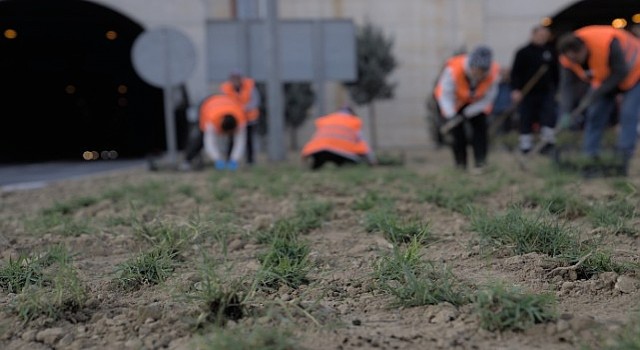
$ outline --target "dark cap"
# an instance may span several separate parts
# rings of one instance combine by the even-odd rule
[[[492,61],[492,52],[489,46],[481,45],[474,48],[472,52],[469,55],[469,66],[471,67],[478,68],[483,70],[487,70],[490,68]]]

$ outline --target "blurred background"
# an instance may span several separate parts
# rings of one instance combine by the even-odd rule
[[[146,30],[162,26],[175,28],[187,36],[194,45],[197,58],[193,72],[185,82],[171,88],[178,145],[182,150],[187,127],[186,110],[217,89],[220,82],[212,79],[208,73],[207,23],[223,20],[259,20],[265,18],[267,0],[55,0],[0,0],[0,94],[1,98],[0,163],[5,164],[56,160],[119,159],[142,157],[163,152],[166,148],[162,89],[150,85],[139,77],[132,64],[131,49],[137,37]],[[380,149],[426,149],[432,145],[425,120],[425,103],[445,59],[460,50],[481,43],[490,44],[500,65],[509,66],[517,48],[527,42],[532,26],[539,24],[549,26],[555,35],[589,24],[604,24],[630,29],[640,21],[640,1],[626,0],[401,0],[278,0],[277,6],[279,20],[334,19],[350,19],[358,29],[367,23],[376,27],[390,42],[396,64],[387,81],[393,86],[393,95],[376,102],[377,144]],[[324,106],[312,105],[305,116],[292,125],[299,139],[306,139],[312,132],[312,120],[321,110],[331,111],[354,101],[342,81],[329,81],[323,85]],[[356,103],[355,110],[365,121],[365,132],[369,133],[369,109]],[[282,141],[295,148],[295,138],[288,137]]]

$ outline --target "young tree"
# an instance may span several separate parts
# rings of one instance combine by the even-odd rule
[[[304,122],[308,116],[308,112],[315,100],[315,94],[310,83],[285,83],[283,88],[284,92],[285,123],[290,131],[290,146],[293,150],[298,149],[297,130]],[[266,88],[264,83],[258,83],[257,88],[262,98],[262,102],[260,108],[261,117],[259,120],[259,125],[258,130],[261,135],[265,135],[268,127],[267,122],[267,115],[268,111],[266,95]]]
[[[350,94],[353,101],[359,105],[368,105],[369,109],[369,114],[371,134],[371,145],[373,149],[377,149],[377,141],[376,118],[374,102],[376,100],[393,98],[393,91],[396,85],[387,82],[387,76],[397,67],[397,62],[392,53],[393,40],[384,36],[381,29],[368,22],[363,26],[358,29],[356,41],[357,49],[357,61],[358,77],[356,81],[344,83]]]
[[[291,149],[296,150],[298,147],[297,130],[304,122],[308,116],[308,112],[315,100],[315,94],[310,83],[284,83],[285,107],[285,122],[290,131],[290,145]]]

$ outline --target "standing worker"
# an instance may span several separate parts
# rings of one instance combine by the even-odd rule
[[[355,164],[364,161],[370,165],[374,165],[377,163],[374,155],[368,144],[361,136],[362,122],[360,118],[356,115],[350,107],[344,107],[338,111],[318,118],[315,121],[316,130],[310,141],[304,146],[301,154],[303,159],[311,159],[311,169],[314,170],[321,168],[326,162],[332,162],[339,166],[346,164]]]
[[[445,67],[440,76],[434,93],[441,116],[449,121],[457,117],[462,121],[450,130],[453,137],[452,149],[456,166],[462,169],[467,169],[467,137],[464,124],[469,124],[472,130],[471,141],[474,156],[476,172],[481,172],[486,163],[488,144],[487,115],[490,114],[498,92],[498,86],[500,82],[499,73],[500,69],[497,63],[493,62],[491,48],[482,45],[475,48],[468,54],[458,55],[448,60]]]
[[[593,25],[585,27],[564,35],[557,43],[562,67],[560,76],[561,110],[560,127],[567,128],[570,124],[577,111],[586,110],[583,149],[587,156],[595,160],[599,157],[601,139],[608,122],[609,117],[616,106],[616,94],[621,96],[619,119],[620,125],[616,148],[617,155],[621,162],[623,175],[627,175],[630,161],[635,150],[637,134],[638,115],[640,108],[640,40],[626,31],[608,26]],[[581,99],[576,109],[572,113],[570,104],[573,102],[572,87],[576,78],[590,83],[590,89]]]
[[[516,53],[512,68],[511,75],[512,92],[511,96],[513,104],[519,104],[519,149],[524,154],[528,153],[534,146],[534,124],[538,123],[540,127],[540,138],[545,144],[545,148],[540,151],[546,154],[555,144],[555,134],[554,129],[556,121],[556,108],[555,95],[558,82],[558,67],[555,51],[549,43],[551,35],[549,29],[543,26],[537,26],[532,29],[530,42],[519,49]],[[523,88],[534,79],[533,86],[523,95]]]
[[[255,81],[249,77],[245,77],[239,69],[235,69],[230,72],[228,81],[221,84],[220,91],[227,96],[231,98],[241,105],[245,114],[245,119],[247,123],[246,152],[246,158],[247,164],[252,164],[255,162],[254,155],[254,151],[256,127],[258,123],[259,113],[260,96],[255,85]],[[233,148],[231,143],[229,149]]]
[[[241,106],[234,100],[225,95],[212,95],[201,104],[199,112],[199,127],[201,132],[190,139],[190,142],[187,148],[185,162],[181,166],[181,170],[187,170],[191,169],[190,165],[192,161],[200,152],[204,143],[205,152],[214,163],[215,169],[220,170],[226,169],[231,170],[236,170],[245,150],[247,133],[246,132],[246,124],[245,114]],[[227,155],[223,156],[218,148],[218,136],[228,136],[232,142],[233,146]]]

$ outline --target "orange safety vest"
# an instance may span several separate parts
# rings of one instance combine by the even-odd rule
[[[200,111],[200,129],[204,132],[206,129],[206,125],[210,123],[213,124],[215,132],[219,134],[223,133],[222,127],[221,127],[224,116],[229,114],[234,116],[237,121],[238,127],[244,126],[246,123],[245,115],[241,106],[237,102],[225,95],[213,95],[205,100],[201,106]]]
[[[464,66],[465,60],[468,55],[464,54],[450,58],[446,63],[445,68],[450,70],[455,84],[455,106],[458,111],[464,106],[481,100],[498,77],[499,73],[499,67],[497,63],[492,63],[489,71],[485,78],[477,85],[475,91],[472,92],[466,75]],[[439,99],[442,95],[442,87],[439,81],[434,92],[436,98]],[[491,112],[493,105],[492,102],[484,111],[487,115]]]
[[[362,122],[358,117],[345,113],[337,112],[319,118],[315,120],[316,131],[309,142],[303,148],[301,153],[303,158],[321,151],[328,151],[349,156],[360,156],[368,154],[370,151],[368,144],[360,137],[360,133],[362,126]]]
[[[582,80],[590,83],[593,88],[599,87],[602,83],[610,74],[609,60],[610,50],[610,44],[615,37],[618,40],[625,56],[625,60],[630,70],[628,74],[618,86],[622,90],[627,90],[634,86],[640,78],[640,40],[624,30],[613,28],[609,26],[599,25],[593,25],[578,29],[573,33],[584,42],[588,50],[589,54],[587,63],[590,71],[590,75],[585,71],[582,66],[572,61],[565,55],[560,55],[560,63],[566,68],[570,69]]]
[[[244,111],[245,106],[250,102],[253,91],[255,87],[255,80],[248,78],[242,78],[240,91],[237,91],[232,83],[229,81],[223,83],[220,88],[223,93],[237,101],[241,105]],[[257,120],[259,116],[259,110],[257,107],[246,112],[246,120],[249,122],[253,122]]]

